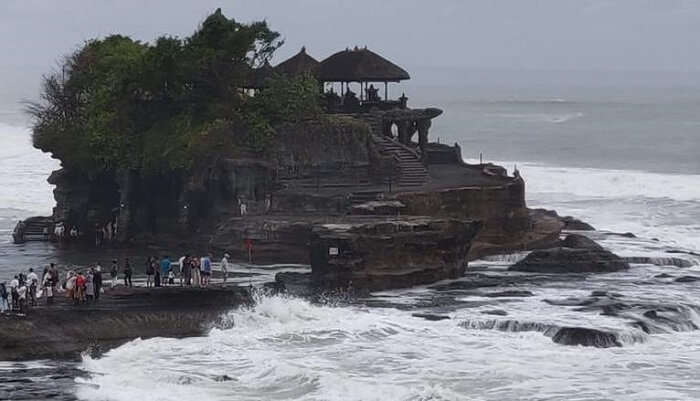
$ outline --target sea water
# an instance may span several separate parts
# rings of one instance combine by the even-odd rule
[[[527,88],[516,89],[415,88],[409,92],[411,104],[442,107],[446,113],[434,122],[430,135],[444,143],[460,143],[465,159],[475,160],[480,157],[520,171],[526,181],[528,206],[550,208],[593,224],[598,230],[589,234],[607,248],[624,256],[648,256],[651,264],[635,264],[630,271],[583,277],[539,277],[505,272],[522,254],[486,258],[469,264],[471,270],[464,278],[435,285],[375,293],[366,298],[315,303],[296,298],[261,296],[253,308],[230,311],[206,336],[196,338],[135,340],[93,359],[87,355],[80,362],[40,361],[18,364],[0,362],[0,377],[28,379],[19,389],[38,396],[54,390],[64,399],[102,400],[552,400],[700,400],[700,283],[675,283],[675,278],[700,274],[700,95],[674,89]],[[17,217],[50,213],[51,187],[43,181],[56,162],[30,148],[25,131],[3,127],[2,155],[16,154],[17,162],[2,161],[0,219],[5,234]],[[622,347],[598,348],[559,345],[552,341],[552,333],[562,327],[587,327],[616,334]],[[616,316],[575,306],[562,306],[563,301],[589,296],[593,291],[606,291],[631,308]],[[4,233],[0,272],[12,271],[24,251],[40,260],[58,257],[48,244],[15,248]],[[473,279],[474,273],[504,280],[504,286],[473,289],[459,284]],[[666,311],[663,319],[649,320],[635,305],[653,306]],[[529,291],[531,296],[497,296],[505,290]],[[688,260],[692,267],[674,267],[672,257]],[[416,313],[436,315],[447,319],[436,321],[424,319]],[[10,391],[11,384],[0,381],[0,391]],[[637,238],[614,235],[631,231]],[[650,329],[643,331],[637,323],[645,322]],[[272,278],[276,267],[266,269]]]

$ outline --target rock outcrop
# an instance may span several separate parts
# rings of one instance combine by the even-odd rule
[[[622,346],[615,334],[594,329],[578,327],[565,327],[559,329],[552,338],[552,341],[559,344],[566,345],[577,345],[601,348],[618,347]]]
[[[207,289],[189,288],[163,288],[155,289],[137,288],[129,289],[118,287],[102,296],[99,303],[88,305],[74,305],[63,297],[57,297],[55,305],[33,308],[26,316],[0,315],[0,360],[20,360],[63,357],[76,357],[88,348],[106,350],[136,338],[163,337],[180,337],[204,335],[225,311],[253,302],[246,289],[220,287]]]
[[[534,209],[532,213],[539,215],[544,215],[552,217],[557,219],[562,222],[564,230],[571,231],[595,231],[595,228],[591,225],[578,219],[571,216],[559,216],[557,212],[553,210],[541,209]]]
[[[580,235],[571,234],[560,242],[559,247],[533,251],[524,259],[509,268],[509,270],[540,273],[609,273],[628,269],[630,265],[618,256],[606,250],[592,240]]]
[[[459,277],[464,273],[471,242],[478,232],[481,224],[477,222],[454,219],[444,219],[420,217],[409,217],[398,219],[357,219],[341,224],[327,224],[314,228],[311,244],[311,258],[312,276],[315,282],[324,287],[358,287],[374,290],[404,287],[434,282],[443,279]]]

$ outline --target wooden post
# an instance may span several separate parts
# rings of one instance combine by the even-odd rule
[[[384,100],[387,101],[388,101],[388,83],[387,81],[383,82],[385,83],[385,96]]]

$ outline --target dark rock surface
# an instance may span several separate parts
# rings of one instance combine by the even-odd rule
[[[507,316],[507,312],[503,310],[486,310],[488,311],[483,311],[480,313],[484,314],[498,316]]]
[[[687,276],[682,276],[677,278],[674,280],[675,282],[684,283],[695,282],[700,281],[700,277],[696,276],[692,276],[686,275]]]
[[[583,235],[575,234],[569,234],[560,243],[560,247],[579,249],[584,249],[600,251],[605,249],[600,245],[591,239]]]
[[[441,315],[422,313],[415,313],[411,316],[422,318],[426,320],[433,321],[448,320],[451,318],[448,316]]]
[[[533,251],[524,259],[509,268],[509,270],[526,272],[549,273],[609,273],[629,269],[629,264],[618,256],[604,249],[599,245],[586,237],[575,234],[571,234],[561,242],[560,247]]]
[[[445,218],[408,217],[387,219],[376,218],[348,220],[340,224],[327,224],[316,227],[311,240],[311,264],[313,278],[320,286],[330,288],[353,286],[373,290],[407,287],[419,284],[425,284],[449,278],[456,278],[464,274],[471,242],[482,225],[477,222]]]
[[[189,288],[169,287],[155,289],[118,287],[103,294],[99,302],[87,305],[74,305],[63,296],[55,297],[55,305],[32,308],[26,315],[0,315],[0,360],[26,360],[31,359],[77,357],[80,353],[89,349],[106,350],[135,338],[196,336],[204,334],[219,318],[226,311],[252,302],[247,290],[236,287]]]
[[[559,329],[552,338],[552,341],[559,344],[566,345],[577,345],[600,348],[621,347],[622,345],[618,340],[615,334],[594,329],[578,327],[565,327]]]
[[[595,231],[595,228],[589,224],[571,216],[559,216],[557,212],[553,210],[541,209],[535,209],[532,211],[536,214],[540,214],[549,216],[558,219],[563,225],[563,230],[574,231]]]

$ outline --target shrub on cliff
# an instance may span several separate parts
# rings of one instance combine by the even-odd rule
[[[41,101],[27,106],[34,118],[33,137],[35,147],[54,154],[65,166],[95,175],[105,170],[136,169],[146,172],[160,173],[189,169],[203,158],[214,158],[236,152],[240,147],[263,152],[273,141],[275,124],[284,121],[297,121],[318,114],[318,83],[309,77],[290,79],[271,79],[269,88],[252,98],[243,95],[240,88],[247,88],[251,67],[266,62],[282,43],[277,32],[271,31],[264,21],[245,24],[227,18],[218,10],[204,20],[192,35],[184,39],[165,36],[148,45],[119,35],[89,41],[81,48],[66,58],[60,71],[45,77],[42,83]]]

